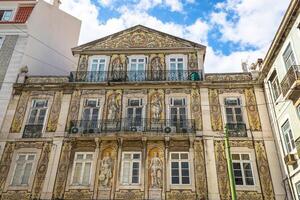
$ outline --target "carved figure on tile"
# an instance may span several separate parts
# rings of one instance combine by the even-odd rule
[[[152,76],[153,80],[162,80],[162,69],[163,67],[160,61],[160,58],[158,57],[156,57],[152,59],[151,64],[152,72]]]
[[[101,167],[100,172],[99,179],[101,186],[106,187],[110,186],[109,185],[109,182],[112,177],[113,160],[112,159],[109,153],[106,153],[101,162]]]
[[[115,58],[112,63],[112,76],[113,80],[122,80],[124,71],[122,62],[121,61],[120,57],[116,58]]]
[[[108,104],[108,113],[107,117],[109,121],[114,121],[118,119],[118,114],[120,110],[120,108],[116,98],[116,95],[115,95],[110,98],[110,102]]]
[[[151,185],[153,188],[157,188],[161,187],[162,183],[162,162],[158,156],[158,153],[155,153],[153,158],[152,158],[150,162],[151,176]]]
[[[152,105],[151,108],[153,120],[157,122],[158,121],[159,121],[161,117],[162,107],[162,100],[159,94],[158,93],[153,95],[152,102],[151,101]]]

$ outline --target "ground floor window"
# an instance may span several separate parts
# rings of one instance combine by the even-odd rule
[[[171,184],[177,185],[180,184],[190,184],[190,168],[189,153],[185,152],[176,152],[172,153],[171,154],[170,164],[171,166]]]
[[[252,165],[249,154],[232,154],[232,160],[233,170],[235,178],[235,181],[236,185],[247,186],[251,186],[255,184],[254,181],[254,179]]]
[[[122,160],[121,181],[123,185],[135,185],[140,184],[140,178],[141,168],[140,170],[141,162],[141,153],[139,152],[123,152],[122,156]]]
[[[72,185],[85,186],[91,185],[90,184],[91,176],[93,157],[93,153],[91,152],[76,152],[73,166],[72,183]]]

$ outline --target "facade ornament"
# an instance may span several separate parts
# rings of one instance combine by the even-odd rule
[[[163,76],[162,70],[163,68],[163,64],[162,66],[160,57],[157,56],[155,57],[151,60],[151,65],[152,79],[155,80],[162,80]]]
[[[86,71],[87,70],[88,62],[88,56],[86,55],[82,55],[79,63],[78,71]]]
[[[103,158],[101,162],[101,171],[99,176],[99,180],[102,187],[108,187],[110,181],[113,176],[112,170],[113,166],[113,161],[110,154],[108,153],[106,153]]]
[[[151,104],[152,106],[151,105],[152,119],[156,122],[157,122],[161,119],[162,107],[162,99],[160,95],[158,94],[160,93],[156,93],[155,95],[154,93]]]
[[[110,101],[107,106],[108,106],[108,112],[107,119],[113,121],[115,121],[118,117],[118,115],[120,111],[120,107],[118,103],[117,104],[117,100],[115,96],[115,95],[111,97]]]
[[[115,58],[112,62],[112,79],[115,80],[122,80],[124,77],[124,66],[122,62],[120,57],[119,56]]]
[[[158,156],[158,152],[154,153],[154,157],[152,158],[150,162],[151,176],[151,186],[154,188],[160,188],[162,185],[162,162]]]

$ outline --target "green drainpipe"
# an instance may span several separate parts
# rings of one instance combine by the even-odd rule
[[[231,157],[230,148],[229,138],[229,134],[228,129],[226,124],[225,129],[225,150],[227,161],[227,166],[229,178],[230,186],[231,196],[231,200],[237,200],[236,190],[235,185],[235,181],[233,171],[232,161]]]

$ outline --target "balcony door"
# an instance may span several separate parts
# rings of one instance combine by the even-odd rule
[[[134,128],[138,129],[136,130],[141,130],[141,129],[143,126],[143,120],[142,122],[143,114],[143,99],[128,99],[127,114],[127,127],[131,129]]]
[[[146,58],[145,56],[133,56],[129,57],[128,77],[129,81],[141,81],[145,80],[146,71],[145,73],[147,59]]]
[[[186,128],[187,126],[187,114],[186,99],[184,98],[171,98],[170,101],[170,123],[171,127],[182,129],[180,128]]]
[[[88,81],[91,82],[101,82],[105,81],[107,72],[107,66],[106,68],[107,62],[107,61],[106,57],[91,57],[90,61],[89,70],[87,76],[88,74]]]
[[[246,129],[245,124],[243,120],[242,107],[240,98],[236,98],[228,97],[230,98],[225,98],[225,109],[227,126],[230,131],[246,133]]]
[[[100,100],[98,99],[86,99],[84,103],[81,125],[84,131],[95,131],[95,129],[100,128],[99,125],[100,123],[98,122],[99,118],[100,106]]]
[[[185,77],[186,71],[186,60],[184,56],[180,55],[176,56],[170,56],[169,59],[169,64],[168,79],[172,81],[179,81],[184,80],[188,77]]]
[[[26,125],[25,128],[23,137],[36,137],[40,136],[41,131],[42,133],[44,122],[46,117],[48,102],[48,100],[33,100],[29,115],[29,117]]]

